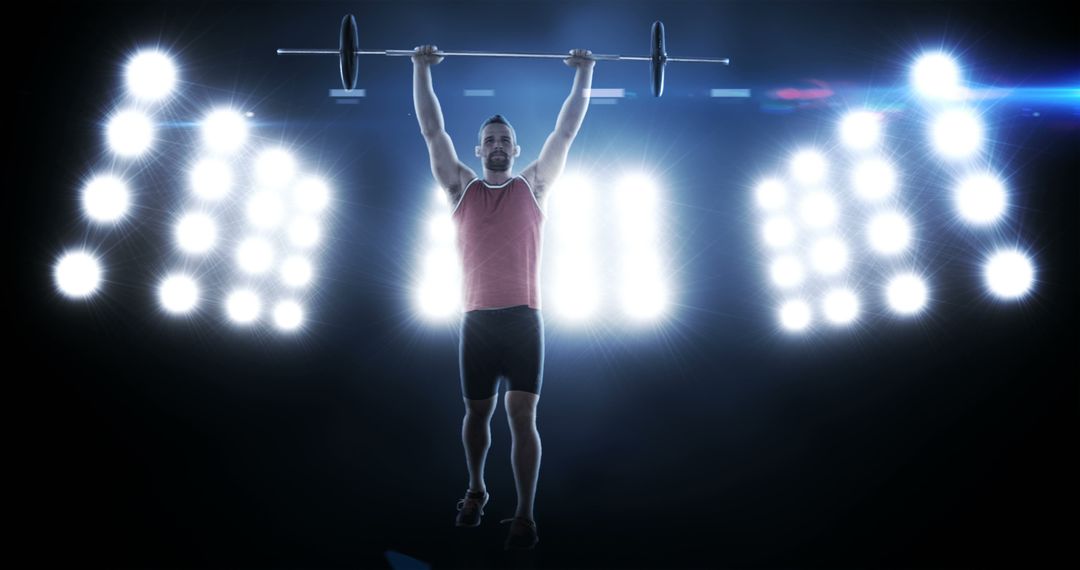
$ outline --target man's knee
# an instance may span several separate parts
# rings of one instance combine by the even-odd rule
[[[493,414],[496,403],[496,395],[486,399],[472,399],[464,398],[466,410],[466,421],[482,423],[489,422]]]
[[[505,406],[509,424],[514,429],[535,429],[536,409],[539,395],[528,392],[515,390],[511,391],[507,390],[505,397]]]

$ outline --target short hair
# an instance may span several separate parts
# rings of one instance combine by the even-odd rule
[[[502,115],[496,114],[489,118],[483,122],[478,133],[478,139],[482,144],[483,131],[486,126],[493,124],[505,124],[510,130],[516,144],[516,132],[513,127]]]

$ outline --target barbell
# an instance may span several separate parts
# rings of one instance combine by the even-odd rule
[[[355,17],[348,13],[342,20],[338,49],[277,49],[277,55],[338,55],[342,83],[345,90],[354,90],[358,77],[358,55],[414,56],[415,50],[361,50],[359,46],[357,24]],[[665,65],[670,62],[715,63],[726,65],[731,64],[729,58],[673,58],[667,56],[664,25],[661,21],[655,21],[652,25],[650,39],[651,54],[647,56],[627,56],[611,54],[591,54],[590,59],[604,61],[650,61],[651,88],[654,97],[661,97],[664,87]],[[567,59],[570,54],[505,52],[459,51],[438,51],[432,55],[447,56],[533,58]]]

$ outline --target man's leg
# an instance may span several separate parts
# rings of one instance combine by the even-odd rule
[[[505,407],[512,436],[512,449],[511,456],[518,500],[515,516],[533,520],[533,509],[541,455],[541,442],[536,426],[536,411],[539,395],[519,390],[507,390],[505,396]]]
[[[469,490],[475,492],[487,492],[484,480],[484,467],[491,440],[490,427],[490,421],[496,405],[496,395],[489,398],[478,400],[463,398],[466,406],[466,412],[462,427],[462,440],[465,451],[469,474]]]

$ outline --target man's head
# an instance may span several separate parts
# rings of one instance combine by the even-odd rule
[[[480,158],[485,169],[493,171],[510,171],[514,160],[520,153],[520,148],[516,143],[516,134],[512,126],[500,115],[494,115],[483,123],[479,132],[479,144],[476,148],[476,156]]]

